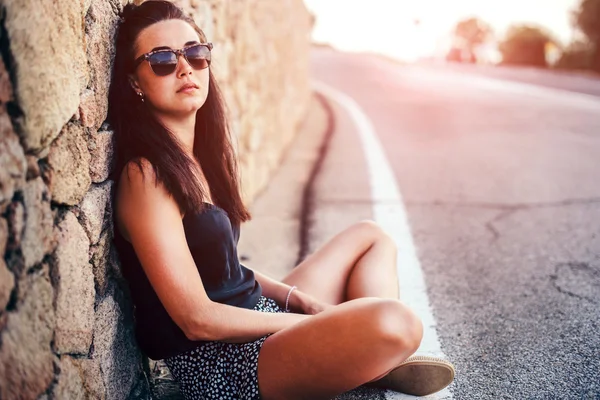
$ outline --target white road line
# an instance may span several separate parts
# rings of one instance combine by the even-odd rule
[[[314,82],[313,87],[324,95],[334,100],[346,110],[356,125],[363,145],[369,172],[374,220],[387,232],[394,238],[398,247],[398,259],[397,266],[400,286],[401,300],[413,309],[423,321],[424,329],[424,336],[417,354],[430,355],[445,358],[439,342],[436,330],[436,325],[428,299],[425,283],[410,229],[402,197],[397,185],[394,175],[370,120],[353,99],[321,82]],[[452,395],[447,388],[426,398],[430,399],[452,399]],[[387,400],[407,400],[415,397],[389,391],[386,396]]]

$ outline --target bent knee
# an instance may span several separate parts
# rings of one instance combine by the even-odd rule
[[[356,223],[355,227],[370,235],[374,240],[383,240],[388,242],[394,246],[396,245],[394,240],[377,222],[368,219],[364,219]]]
[[[383,233],[383,231],[379,224],[378,224],[374,221],[369,219],[365,219],[358,222],[354,225],[356,228],[372,234],[377,235]]]
[[[400,301],[391,299],[383,299],[373,305],[374,310],[372,311],[373,327],[381,341],[389,346],[402,351],[414,352],[419,346],[421,342],[423,334],[423,326],[421,321],[416,314]]]

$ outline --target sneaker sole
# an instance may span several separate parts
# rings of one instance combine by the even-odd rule
[[[454,366],[449,362],[440,358],[425,356],[411,356],[384,377],[377,381],[377,386],[415,396],[425,396],[439,391],[445,388],[454,380],[455,372]]]

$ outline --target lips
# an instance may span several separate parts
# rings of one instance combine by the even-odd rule
[[[177,92],[179,92],[184,91],[184,90],[193,88],[198,89],[198,86],[196,84],[192,83],[186,83],[177,90]]]

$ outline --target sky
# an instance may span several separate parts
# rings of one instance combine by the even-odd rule
[[[569,12],[577,7],[579,0],[304,0],[307,7],[317,18],[313,34],[313,40],[320,43],[329,43],[342,50],[353,51],[372,51],[384,53],[392,57],[410,61],[422,57],[434,54],[442,54],[449,45],[449,33],[459,20],[472,16],[479,17],[491,25],[498,36],[502,37],[509,25],[513,23],[531,23],[540,25],[551,31],[560,42],[568,45],[573,35]],[[414,20],[420,20],[419,24],[415,24]]]

